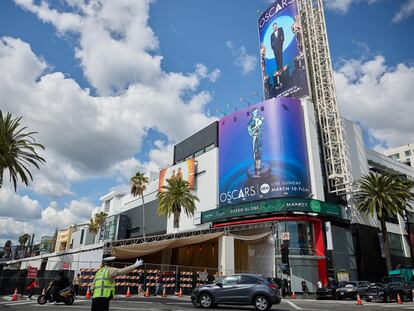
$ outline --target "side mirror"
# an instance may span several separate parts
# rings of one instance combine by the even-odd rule
[[[223,287],[223,284],[220,282],[218,282],[215,284],[221,288]]]

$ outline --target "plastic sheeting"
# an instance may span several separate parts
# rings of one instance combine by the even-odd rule
[[[116,247],[112,248],[112,255],[120,259],[127,259],[134,258],[151,254],[162,250],[168,248],[175,248],[203,242],[223,236],[224,235],[223,231],[218,233],[214,233],[197,236],[186,237],[182,238],[157,242],[146,243]]]

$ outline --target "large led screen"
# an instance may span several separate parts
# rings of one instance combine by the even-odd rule
[[[297,5],[296,0],[277,0],[262,14],[258,22],[260,42],[260,51],[264,90],[265,99],[276,97],[293,97],[298,98],[309,95],[309,91],[302,31],[302,25],[300,16]]]
[[[231,204],[236,204],[268,198],[283,197],[306,197],[310,195],[309,169],[304,119],[300,100],[288,98],[278,99],[274,98],[254,105],[223,118],[219,122],[219,201],[221,207]]]
[[[193,158],[185,161],[176,165],[161,170],[159,178],[159,192],[163,192],[165,190],[164,187],[167,186],[167,179],[174,178],[182,178],[188,182],[191,189],[194,188],[195,170],[195,159]]]

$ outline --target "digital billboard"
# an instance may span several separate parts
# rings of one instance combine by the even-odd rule
[[[174,177],[181,178],[189,182],[189,188],[194,188],[195,168],[195,159],[194,158],[185,161],[176,165],[161,170],[159,178],[159,187],[158,191],[160,192],[165,191],[163,187],[167,185],[166,180]]]
[[[219,201],[220,207],[263,199],[279,197],[307,197],[310,193],[309,169],[304,119],[300,100],[291,98],[275,98],[253,105],[219,120]]]
[[[263,83],[265,99],[283,97],[294,97],[298,98],[309,95],[309,90],[306,66],[305,61],[305,55],[301,20],[296,0],[277,0],[261,15],[258,21],[260,44],[260,53],[263,79]]]

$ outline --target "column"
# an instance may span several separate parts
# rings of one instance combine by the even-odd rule
[[[229,275],[234,273],[235,266],[234,253],[234,238],[229,236],[223,236],[218,238],[218,267],[219,273],[222,273],[224,275]]]

